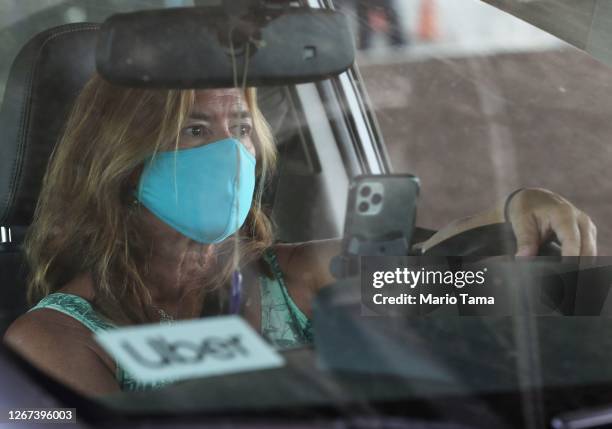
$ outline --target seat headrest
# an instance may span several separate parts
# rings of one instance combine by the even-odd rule
[[[77,23],[64,25],[47,30],[35,36],[22,48],[11,67],[0,112],[0,225],[6,226],[19,225],[30,225],[49,157],[62,131],[70,109],[77,95],[95,71],[95,47],[98,24],[88,23]]]

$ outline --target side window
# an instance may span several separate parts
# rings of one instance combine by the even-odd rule
[[[612,202],[604,196],[612,193],[612,178],[609,173],[612,132],[612,75],[608,66],[545,32],[481,1],[421,0],[367,2],[360,0],[339,5],[352,20],[358,48],[358,64],[395,172],[415,174],[421,178],[422,190],[417,223],[423,227],[439,229],[452,220],[474,214],[491,206],[519,187],[543,187],[559,193],[592,217],[598,228],[599,254],[612,255],[612,225],[607,222],[612,212]],[[402,42],[394,43],[396,34],[402,34]]]
[[[279,155],[276,174],[272,179],[264,197],[264,203],[272,209],[272,218],[277,228],[277,238],[282,241],[296,242],[336,237],[340,235],[343,222],[347,183],[346,175],[324,107],[314,84],[305,84],[289,88],[264,88],[259,90],[259,103],[273,131]]]

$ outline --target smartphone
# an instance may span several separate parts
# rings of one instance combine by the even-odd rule
[[[372,256],[400,256],[410,254],[413,232],[415,225],[420,183],[418,177],[408,174],[393,174],[391,175],[364,175],[355,177],[352,181],[349,190],[344,230],[343,247],[342,251],[344,255]]]

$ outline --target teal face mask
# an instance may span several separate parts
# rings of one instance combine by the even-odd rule
[[[194,148],[167,152],[160,152],[146,162],[139,184],[137,196],[139,201],[161,220],[182,234],[200,243],[218,243],[236,232],[245,221],[251,206],[255,185],[255,158],[237,139],[229,138]]]

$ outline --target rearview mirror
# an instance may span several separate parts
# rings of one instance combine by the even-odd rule
[[[113,15],[101,25],[96,52],[97,71],[107,80],[118,85],[157,88],[215,88],[241,86],[285,85],[320,80],[342,72],[352,65],[354,58],[354,48],[347,20],[341,13],[331,10],[289,7],[278,8],[260,7],[241,16],[227,14],[227,7],[193,7],[143,11]]]

